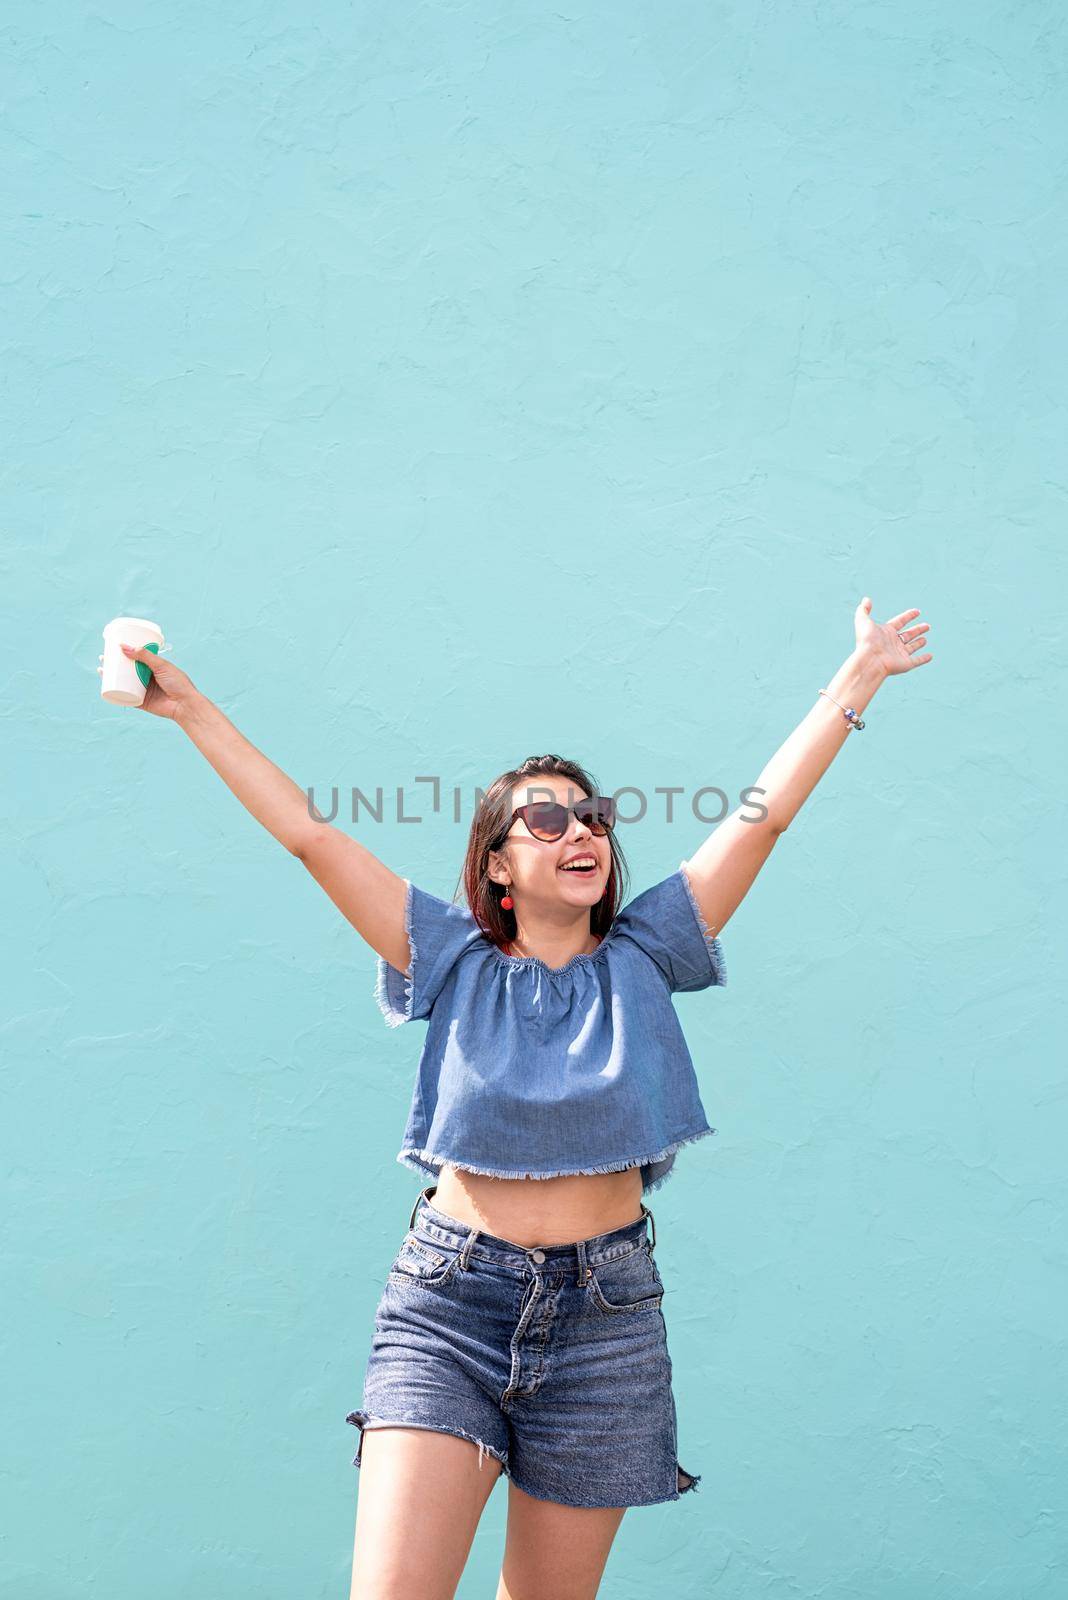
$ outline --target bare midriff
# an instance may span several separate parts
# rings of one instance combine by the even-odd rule
[[[539,1246],[569,1244],[620,1228],[642,1217],[642,1187],[640,1166],[605,1174],[575,1174],[552,1178],[501,1179],[445,1165],[442,1169],[430,1202],[435,1209],[479,1231],[489,1233],[527,1249]]]

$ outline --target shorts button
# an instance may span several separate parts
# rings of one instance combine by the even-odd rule
[[[534,1250],[531,1254],[531,1259],[536,1263],[540,1264],[544,1262],[546,1258],[544,1252],[540,1250]]]

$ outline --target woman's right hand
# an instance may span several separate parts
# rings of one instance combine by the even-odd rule
[[[179,721],[200,696],[191,679],[171,661],[146,648],[133,649],[124,643],[121,647],[128,660],[145,663],[150,669],[151,674],[143,702],[138,708],[158,716]]]

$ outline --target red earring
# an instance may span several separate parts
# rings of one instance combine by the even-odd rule
[[[501,905],[502,909],[509,910],[513,908],[514,903],[510,895],[506,892],[501,901]]]

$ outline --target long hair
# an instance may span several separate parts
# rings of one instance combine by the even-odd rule
[[[459,881],[468,905],[485,936],[499,947],[512,941],[516,933],[515,911],[503,909],[500,903],[506,890],[487,876],[489,851],[502,849],[512,810],[511,793],[514,787],[541,776],[567,777],[573,788],[592,798],[600,792],[594,777],[577,763],[553,754],[527,757],[519,766],[502,773],[489,785],[473,819]],[[627,892],[628,868],[614,828],[606,832],[612,861],[604,894],[590,910],[590,931],[600,937],[607,933]]]

